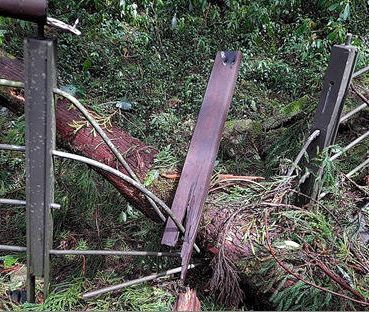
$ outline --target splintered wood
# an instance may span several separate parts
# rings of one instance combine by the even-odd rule
[[[181,278],[184,279],[186,275],[200,221],[205,200],[209,190],[211,177],[214,167],[225,122],[234,91],[242,56],[241,52],[218,52],[213,67],[197,122],[173,202],[171,209],[181,223],[186,215],[186,230],[181,253],[183,270],[182,268]],[[162,244],[170,246],[175,246],[178,240],[179,234],[179,230],[171,219],[168,219],[162,240]]]
[[[191,289],[187,289],[185,293],[179,293],[173,308],[173,311],[177,312],[186,311],[191,311],[196,312],[201,311],[201,304],[196,294],[196,291]]]

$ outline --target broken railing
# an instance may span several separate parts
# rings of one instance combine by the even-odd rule
[[[0,245],[0,250],[27,253],[27,299],[34,303],[36,278],[43,278],[45,287],[44,291],[47,296],[49,283],[50,265],[50,256],[78,255],[151,256],[161,257],[166,256],[182,257],[182,265],[177,268],[83,294],[85,299],[167,275],[181,272],[181,279],[185,278],[188,269],[194,267],[190,262],[193,249],[199,251],[195,243],[205,200],[209,191],[210,181],[225,121],[234,91],[242,56],[240,52],[219,52],[216,57],[189,149],[171,209],[159,198],[143,186],[141,182],[118,150],[100,126],[76,98],[56,88],[56,45],[55,41],[44,38],[44,25],[49,24],[78,35],[76,25],[68,26],[47,17],[47,0],[8,0],[0,2],[0,14],[28,20],[38,24],[38,38],[27,38],[24,45],[25,83],[0,80],[0,85],[25,89],[26,146],[17,146],[0,143],[0,149],[26,153],[26,200],[8,199],[0,199],[0,204],[7,205],[25,206],[27,218],[27,247]],[[173,247],[178,243],[179,234],[183,233],[183,243],[181,253],[173,252],[94,250],[81,251],[77,250],[57,250],[52,248],[53,235],[52,214],[53,209],[63,209],[54,200],[54,181],[53,160],[55,156],[78,161],[105,171],[122,179],[140,191],[147,199],[161,220],[166,223],[162,244]],[[358,50],[352,45],[350,35],[345,44],[333,46],[329,65],[324,80],[323,88],[309,138],[288,172],[289,177],[298,165],[306,170],[302,173],[300,189],[303,195],[299,199],[299,203],[303,204],[320,196],[321,188],[322,165],[314,161],[324,149],[334,144],[340,123],[344,122],[366,107],[369,103],[363,94],[358,96],[366,103],[341,117],[345,98],[352,79],[369,72],[369,66],[354,73]],[[54,95],[65,97],[81,112],[125,169],[127,174],[90,158],[55,150],[55,114]],[[334,160],[369,136],[367,131],[330,158]],[[368,159],[347,174],[351,176],[369,164]]]
[[[25,83],[0,79],[0,85],[16,88],[25,88],[25,94],[26,146],[16,146],[8,144],[0,144],[0,150],[22,152],[26,154],[26,200],[8,199],[0,199],[0,205],[26,206],[27,242],[27,247],[20,246],[0,245],[0,250],[12,252],[25,252],[27,256],[27,300],[35,303],[35,287],[37,278],[44,278],[44,296],[48,294],[50,267],[50,256],[75,255],[148,256],[162,257],[163,256],[178,257],[180,253],[172,252],[138,251],[92,250],[81,251],[77,250],[60,250],[52,249],[53,232],[52,215],[52,210],[61,208],[59,204],[54,203],[54,181],[53,160],[55,156],[75,160],[103,170],[120,178],[129,183],[145,195],[162,221],[167,221],[166,215],[172,220],[183,234],[185,229],[165,203],[142,185],[138,178],[112,142],[101,128],[79,101],[70,95],[56,88],[56,41],[44,38],[44,25],[49,24],[79,35],[76,25],[72,27],[61,22],[47,17],[47,0],[5,0],[0,2],[0,15],[14,17],[38,23],[38,29],[37,38],[25,38],[24,47]],[[111,167],[92,159],[73,154],[63,152],[55,150],[55,115],[54,94],[67,98],[82,113],[126,170],[129,176]],[[83,298],[89,298],[109,291],[123,288],[130,285],[179,272],[183,268],[176,268],[171,270],[85,294]],[[194,264],[187,267],[193,268]]]
[[[309,138],[293,164],[288,174],[289,177],[297,167],[299,163],[302,171],[299,183],[301,194],[296,202],[301,205],[325,196],[325,192],[321,194],[323,169],[323,164],[317,160],[321,152],[328,147],[334,145],[338,130],[339,125],[345,122],[357,113],[368,107],[369,102],[364,95],[357,93],[364,103],[341,117],[346,96],[352,80],[369,72],[369,66],[354,72],[358,52],[356,48],[351,45],[351,35],[348,35],[344,45],[336,45],[332,47],[330,62],[325,76],[319,104],[315,115]],[[369,131],[367,131],[338,152],[330,156],[329,160],[333,161],[364,140],[369,137]],[[346,176],[351,177],[365,167],[369,165],[369,158],[349,172]]]

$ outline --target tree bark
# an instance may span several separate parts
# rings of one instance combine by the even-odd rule
[[[178,294],[176,301],[172,310],[178,312],[183,311],[190,311],[197,312],[201,311],[201,305],[196,293],[196,291],[191,289],[187,289],[186,292],[182,292]]]
[[[93,130],[87,123],[77,131],[72,125],[81,125],[86,122],[83,116],[65,99],[58,99],[56,105],[56,124],[58,145],[72,152],[101,162],[117,169],[126,174],[128,174],[122,166],[117,162],[115,157],[103,141]],[[124,155],[127,162],[142,181],[146,176],[152,165],[157,152],[154,148],[148,146],[139,140],[134,138],[124,131],[116,126],[112,126],[111,129],[104,129],[109,138],[112,139],[119,151]],[[136,207],[148,217],[155,221],[159,220],[157,216],[146,199],[134,187],[117,177],[94,168],[122,194],[130,203]],[[4,106],[17,115],[23,114],[24,110],[24,99],[22,91],[9,88],[2,88],[0,95],[0,105]],[[0,77],[4,79],[19,81],[23,81],[23,63],[17,59],[12,59],[5,56],[0,57]]]
[[[58,99],[56,106],[56,122],[58,146],[77,154],[99,161],[116,168],[122,172],[127,174],[122,166],[118,164],[114,155],[98,136],[93,134],[91,127],[85,126],[77,132],[71,125],[86,121],[76,109],[71,108],[71,104],[63,99]],[[143,181],[152,166],[157,152],[154,148],[148,146],[139,140],[134,138],[117,126],[113,126],[107,133],[119,150],[125,157],[130,166]],[[203,248],[217,256],[218,250],[216,246],[219,236],[223,234],[225,225],[230,215],[230,210],[207,204],[205,206],[202,223],[207,226],[201,226],[198,234],[200,243]],[[153,221],[160,221],[146,199],[133,187],[115,176],[105,173],[94,168],[108,181],[133,205]],[[236,264],[239,260],[252,256],[252,250],[250,246],[242,242],[242,232],[241,228],[242,220],[228,227],[227,238],[223,247]],[[21,91],[8,88],[0,88],[0,105],[4,106],[14,113],[18,115],[23,113],[25,101]],[[0,56],[0,78],[19,81],[23,79],[23,65],[21,61],[4,57]],[[174,179],[161,178],[155,183],[154,192],[170,205],[173,198],[176,183]],[[1,142],[10,144],[13,142]]]

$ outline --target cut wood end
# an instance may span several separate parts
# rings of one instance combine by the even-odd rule
[[[181,174],[177,172],[173,172],[175,173],[161,173],[161,176],[167,179],[175,180],[179,180],[181,175]]]
[[[197,296],[196,291],[189,288],[188,289],[187,287],[186,292],[180,293],[178,295],[175,303],[173,307],[173,311],[201,311],[201,304]]]

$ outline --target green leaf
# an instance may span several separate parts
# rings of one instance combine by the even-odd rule
[[[344,21],[346,21],[348,18],[350,14],[350,5],[351,4],[347,3],[344,9],[344,10],[340,16],[340,19]]]
[[[84,71],[88,71],[92,65],[92,60],[89,58],[85,60],[83,64],[83,69]]]
[[[290,117],[295,115],[301,112],[309,103],[309,96],[306,95],[290,103],[282,109],[283,114],[286,116]]]
[[[339,7],[339,3],[336,3],[332,4],[332,5],[328,7],[328,10],[332,12],[333,11],[334,11]]]
[[[19,259],[13,256],[8,255],[4,257],[3,256],[4,266],[5,270],[6,268],[10,268],[16,264],[18,260]]]
[[[146,186],[150,186],[159,176],[159,171],[157,170],[154,170],[150,171],[145,181],[144,180],[144,185]]]

